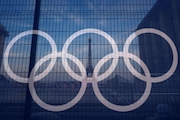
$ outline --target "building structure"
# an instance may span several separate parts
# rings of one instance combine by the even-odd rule
[[[8,30],[7,32],[4,26],[0,24],[0,66],[0,68],[2,63],[1,62],[2,62],[3,54],[4,45],[5,37],[9,36]]]

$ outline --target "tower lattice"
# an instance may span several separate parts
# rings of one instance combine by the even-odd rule
[[[92,62],[91,53],[91,38],[89,38],[88,43],[89,41],[89,45],[88,58],[88,62],[87,66],[86,71],[88,77],[92,77],[93,71],[94,70],[92,66]]]

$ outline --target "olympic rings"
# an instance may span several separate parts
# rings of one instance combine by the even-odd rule
[[[31,30],[23,32],[14,37],[7,47],[4,53],[4,66],[5,70],[9,76],[13,79],[18,82],[24,83],[28,83],[30,92],[33,99],[39,106],[47,110],[52,111],[63,111],[68,109],[72,107],[77,104],[84,94],[86,89],[87,83],[92,83],[93,89],[96,96],[101,103],[110,109],[115,111],[122,112],[127,112],[136,109],[142,105],[147,99],[149,97],[152,86],[152,83],[160,82],[168,79],[175,71],[177,67],[178,63],[178,55],[177,50],[171,38],[161,31],[156,29],[150,28],[146,28],[138,30],[131,34],[127,39],[124,47],[122,52],[117,50],[118,48],[113,38],[105,32],[97,29],[89,28],[78,31],[70,36],[65,43],[62,49],[62,52],[58,52],[53,39],[51,36],[44,32],[39,30]],[[133,103],[129,105],[122,106],[113,104],[105,99],[101,93],[98,87],[97,82],[101,81],[107,78],[115,69],[117,65],[119,57],[122,57],[129,71],[137,78],[146,82],[146,87],[144,92],[140,99]],[[77,95],[69,102],[65,104],[61,105],[51,105],[46,103],[39,98],[37,94],[34,86],[34,82],[42,79],[47,76],[54,66],[56,62],[57,57],[62,57],[62,64],[69,75],[76,80],[82,82],[81,87]],[[173,56],[172,64],[169,70],[163,75],[156,77],[152,77],[149,70],[144,62],[137,56],[129,52],[129,46],[133,40],[136,36],[146,33],[150,33],[158,35],[165,39],[171,48]],[[21,38],[27,35],[31,35],[32,34],[39,35],[47,39],[50,44],[52,49],[52,53],[47,55],[42,58],[37,62],[32,70],[29,78],[20,77],[13,72],[10,68],[8,61],[9,54],[10,50],[17,41]],[[94,69],[92,78],[87,77],[85,68],[81,61],[77,58],[68,52],[68,48],[72,41],[77,37],[87,33],[92,33],[100,35],[107,39],[110,44],[112,48],[113,52],[103,57],[97,64]],[[43,72],[36,76],[35,74],[40,66],[49,59],[51,59],[51,62]],[[76,74],[70,67],[68,64],[67,59],[69,59],[76,64],[79,68],[81,75]],[[101,67],[110,59],[113,59],[110,67],[102,74],[98,76]],[[131,64],[129,59],[131,59],[138,63],[142,69],[146,75],[143,75],[136,70]]]

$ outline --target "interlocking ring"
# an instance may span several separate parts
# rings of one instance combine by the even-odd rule
[[[143,75],[137,72],[131,64],[129,60],[130,59],[124,59],[124,61],[127,66],[129,70],[133,75],[146,82],[148,80],[154,83],[160,82],[165,80],[169,78],[174,72],[176,69],[178,62],[178,55],[177,50],[173,42],[169,36],[168,36],[164,33],[162,31],[150,28],[145,28],[134,32],[134,33],[129,36],[125,43],[124,50],[123,48],[124,52],[128,53],[129,47],[129,46],[133,40],[133,39],[139,35],[146,33],[152,33],[160,36],[166,40],[166,41],[170,46],[172,51],[173,57],[172,65],[171,66],[169,70],[164,75],[157,77],[151,77],[148,79]]]
[[[26,31],[19,34],[12,39],[8,45],[4,53],[4,68],[8,75],[13,79],[18,82],[23,83],[28,83],[28,78],[26,78],[16,75],[11,69],[8,62],[10,50],[13,46],[19,39],[28,35],[30,35],[34,34],[39,35],[47,39],[50,44],[50,45],[52,49],[52,55],[51,57],[53,58],[54,56],[54,59],[52,59],[50,63],[48,67],[40,74],[35,77],[35,81],[41,80],[43,78],[51,71],[53,67],[56,62],[56,58],[54,54],[57,53],[57,46],[56,48],[55,43],[52,37],[46,33],[42,31],[38,30],[28,30],[30,31]]]
[[[70,76],[77,80],[82,81],[82,78],[83,80],[85,75],[84,75],[81,77],[79,76],[75,73],[74,72],[69,66],[67,61],[68,60],[63,58],[66,58],[66,54],[69,46],[72,41],[77,37],[84,34],[89,33],[94,33],[102,36],[108,40],[108,41],[111,45],[114,55],[113,53],[113,58],[114,58],[111,65],[106,72],[96,78],[96,80],[97,78],[99,82],[100,81],[108,77],[114,70],[118,62],[117,56],[118,52],[118,48],[115,42],[112,37],[103,31],[96,29],[90,28],[88,29],[84,29],[77,32],[70,36],[65,43],[65,44],[62,49],[62,53],[64,53],[64,55],[62,55],[62,62],[64,66],[66,66],[65,68],[67,72],[68,72]],[[79,68],[83,67],[85,70],[85,67],[83,66],[79,66]],[[87,72],[83,73],[86,74],[86,73]]]
[[[65,43],[62,49],[62,52],[58,52],[53,39],[51,36],[44,32],[39,30],[31,30],[23,32],[14,37],[7,47],[4,53],[4,66],[5,70],[9,76],[13,79],[18,82],[24,83],[28,83],[31,95],[34,101],[41,107],[47,110],[52,111],[63,111],[68,109],[77,104],[84,94],[86,89],[87,83],[92,83],[93,89],[96,96],[101,103],[110,109],[115,111],[122,112],[127,112],[136,109],[142,105],[147,99],[149,97],[152,86],[152,83],[160,82],[166,80],[171,76],[172,76],[176,69],[178,64],[178,55],[177,50],[173,42],[170,37],[161,31],[156,29],[150,28],[146,28],[138,30],[131,34],[127,39],[124,46],[123,51],[118,51],[118,47],[113,38],[104,31],[92,28],[89,28],[78,31],[70,36]],[[122,106],[120,105],[116,105],[110,102],[104,98],[100,91],[97,83],[107,78],[115,69],[117,65],[119,57],[122,57],[129,71],[137,78],[146,82],[146,87],[143,94],[140,99],[133,103],[129,105]],[[47,76],[54,66],[56,62],[57,57],[62,57],[62,64],[69,75],[76,80],[82,82],[81,87],[77,95],[69,102],[65,104],[61,105],[51,105],[46,103],[39,98],[37,94],[34,86],[34,82],[42,79]],[[129,52],[129,46],[133,40],[136,36],[147,33],[150,33],[158,35],[165,39],[170,46],[172,51],[173,57],[172,65],[168,71],[163,75],[156,77],[152,77],[149,70],[144,62],[137,56]],[[8,58],[10,50],[13,46],[15,42],[16,42],[21,38],[27,35],[31,35],[32,34],[39,35],[47,39],[50,44],[52,49],[52,53],[47,55],[42,58],[37,62],[32,70],[29,78],[21,77],[17,75],[11,70],[8,62]],[[71,43],[75,38],[79,36],[88,33],[92,33],[100,35],[107,39],[112,47],[113,52],[103,57],[97,64],[94,69],[92,78],[87,77],[85,68],[81,61],[77,58],[68,52],[68,48]],[[76,64],[79,68],[81,75],[76,74],[70,67],[68,64],[67,59],[69,59]],[[44,71],[37,76],[36,73],[39,67],[45,62],[50,59],[52,59],[50,63]],[[102,74],[98,76],[101,67],[110,59],[113,59],[112,63],[108,69]],[[141,67],[145,74],[143,75],[136,70],[131,64],[129,59],[131,59],[138,63]]]

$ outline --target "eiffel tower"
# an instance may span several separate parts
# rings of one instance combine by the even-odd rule
[[[92,77],[93,71],[94,70],[92,66],[92,62],[91,53],[91,38],[89,38],[88,43],[89,41],[89,45],[88,58],[88,62],[86,70],[87,76],[88,77]]]

